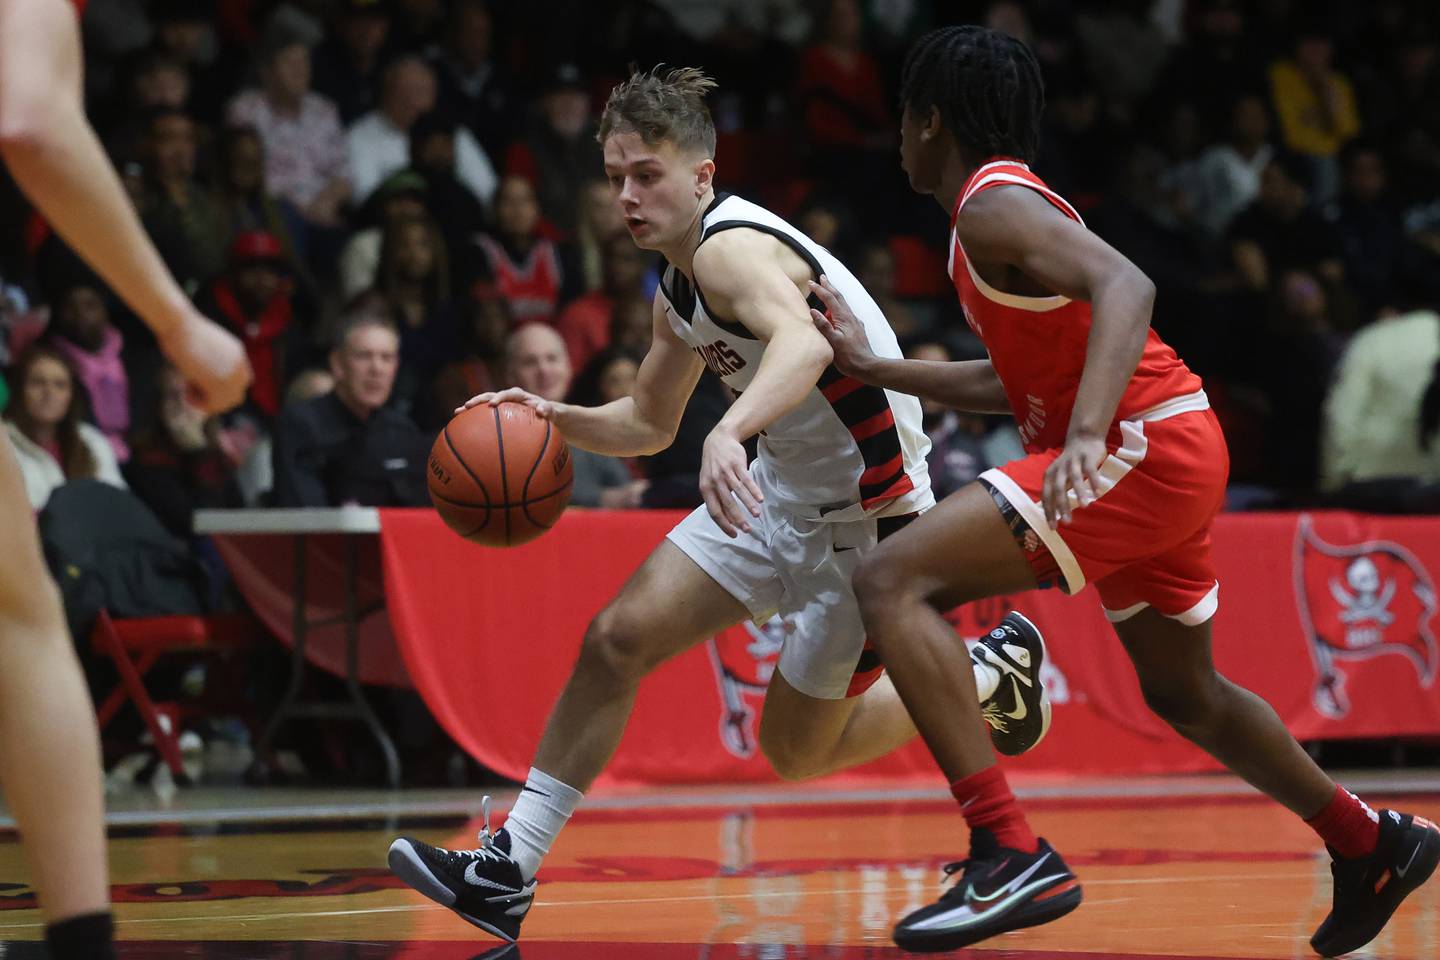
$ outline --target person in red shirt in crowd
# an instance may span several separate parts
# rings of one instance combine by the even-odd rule
[[[633,242],[628,235],[622,233],[608,238],[603,244],[603,286],[578,298],[561,312],[555,324],[565,342],[573,370],[583,370],[592,358],[610,345],[615,316],[625,305],[638,303],[648,309],[649,303],[644,290],[644,278],[647,266],[645,254]]]
[[[541,232],[541,213],[535,190],[529,181],[520,176],[508,175],[500,181],[495,200],[495,228],[492,234],[481,234],[476,237],[478,267],[484,278],[496,287],[509,305],[513,321],[517,327],[533,321],[551,322],[560,308],[573,299],[579,291],[581,273],[569,246],[548,238]]]
[[[1337,957],[1374,939],[1404,897],[1427,879],[1440,861],[1440,828],[1421,818],[1370,808],[1330,779],[1297,743],[1268,703],[1218,674],[1211,659],[1211,624],[1219,599],[1208,531],[1224,499],[1228,462],[1225,441],[1199,380],[1150,327],[1155,285],[1125,257],[1085,227],[1075,209],[1028,169],[1037,149],[1044,95],[1039,65],[1026,45],[998,31],[968,25],[932,31],[914,45],[903,70],[902,164],[916,192],[932,194],[951,215],[950,270],[967,322],[987,347],[988,359],[956,362],[879,359],[869,351],[863,328],[826,278],[810,286],[829,313],[812,310],[812,319],[833,347],[836,367],[861,381],[973,412],[1013,412],[1028,455],[986,472],[863,557],[853,579],[865,629],[917,727],[948,780],[971,833],[970,857],[951,871],[961,876],[938,902],[907,915],[893,931],[897,945],[913,951],[948,950],[1064,916],[1082,901],[1078,882],[1052,847],[1033,834],[987,744],[968,653],[939,611],[970,601],[1055,585],[1074,595],[1090,580],[1136,669],[1146,703],[1174,729],[1311,825],[1333,856],[1334,908],[1310,941],[1317,953]]]
[[[254,374],[248,397],[251,404],[268,420],[278,415],[284,383],[289,339],[294,317],[290,283],[284,272],[284,248],[274,235],[264,231],[248,231],[237,235],[229,250],[230,269],[209,286],[200,304],[206,314],[236,333],[244,343]]]
[[[893,121],[874,56],[864,48],[862,12],[858,0],[831,0],[820,26],[818,41],[803,51],[796,81],[795,99],[801,111],[805,136],[810,148],[809,169],[821,180],[836,184],[888,184],[893,177],[889,160],[893,146]],[[888,201],[888,191],[872,190],[867,197],[854,197],[856,205],[870,211]]]

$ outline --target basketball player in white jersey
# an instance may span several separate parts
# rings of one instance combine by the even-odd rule
[[[44,562],[20,472],[8,442],[0,441],[0,716],[0,783],[18,824],[44,921],[51,955],[56,960],[103,960],[113,957],[98,737],[90,696],[68,634],[59,595]],[[155,332],[163,351],[188,381],[197,400],[211,412],[230,408],[243,399],[250,372],[240,341],[197,313],[171,278],[143,230],[84,113],[81,92],[81,59],[76,10],[62,0],[0,0],[0,154],[17,184],[63,238]]]
[[[631,396],[594,409],[551,402],[517,389],[477,396],[470,403],[527,403],[580,448],[618,457],[652,454],[672,443],[686,402],[706,367],[740,395],[704,443],[700,487],[705,503],[679,524],[589,627],[574,671],[552,713],[526,784],[502,831],[491,835],[487,819],[479,849],[449,851],[403,837],[390,846],[390,868],[410,885],[495,936],[514,941],[534,895],[536,871],[557,834],[617,747],[642,677],[663,661],[748,618],[763,621],[778,610],[789,628],[766,698],[760,732],[761,749],[786,779],[812,778],[879,758],[911,739],[915,729],[865,640],[849,579],[859,561],[884,536],[931,506],[919,401],[844,377],[832,366],[832,349],[809,320],[808,283],[823,275],[844,291],[877,351],[899,358],[896,338],[873,301],[845,266],[790,224],[751,202],[714,191],[714,129],[702,98],[715,84],[695,70],[682,68],[634,75],[612,92],[600,125],[606,173],[636,245],[663,254],[668,264],[653,306],[653,339]],[[999,749],[1014,754],[1033,746],[1045,732],[1049,711],[1038,679],[1044,644],[1029,621],[1012,613],[976,650],[974,670]],[[744,443],[758,434],[758,458],[750,465]]]

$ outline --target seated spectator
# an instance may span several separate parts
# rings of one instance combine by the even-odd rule
[[[1210,239],[1217,241],[1224,236],[1235,216],[1250,205],[1259,194],[1262,174],[1275,152],[1269,141],[1270,123],[1268,108],[1259,94],[1247,93],[1233,103],[1227,141],[1204,150],[1198,161],[1198,192],[1190,199],[1197,222]]]
[[[846,201],[837,197],[822,195],[812,195],[806,199],[794,218],[795,225],[815,242],[828,250],[838,258],[847,259],[853,251],[859,231],[852,211]]]
[[[479,199],[457,176],[456,137],[460,128],[452,117],[434,111],[418,119],[410,131],[410,167],[424,178],[426,189],[426,207],[439,226],[448,250],[463,251],[468,250],[471,238],[486,226],[486,211]],[[471,271],[466,270],[457,275],[470,275]]]
[[[642,351],[648,350],[653,338],[653,305],[651,300],[633,299],[623,299],[616,302],[613,313],[609,345]]]
[[[202,123],[213,124],[219,121],[224,94],[229,90],[225,79],[237,66],[216,55],[218,44],[214,35],[214,18],[206,9],[205,5],[191,0],[159,0],[153,12],[154,34],[152,42],[155,50],[175,59],[187,73],[187,84],[191,92],[188,104],[190,110]]]
[[[211,284],[199,303],[201,311],[233,332],[244,342],[254,376],[248,395],[249,402],[268,420],[279,414],[281,385],[286,382],[286,365],[289,354],[298,352],[297,340],[301,332],[296,321],[289,280],[284,275],[283,249],[273,234],[258,231],[239,234],[230,248],[230,270]]]
[[[44,344],[33,344],[22,353],[13,370],[13,399],[5,411],[6,428],[16,454],[31,507],[37,512],[44,507],[54,489],[73,479],[92,478],[125,488],[112,446],[100,431],[82,420],[83,403],[73,369],[64,354]]]
[[[385,231],[395,223],[407,219],[423,218],[429,212],[426,205],[427,187],[425,178],[409,169],[391,175],[376,190],[362,212],[362,222],[366,225],[351,235],[340,256],[339,268],[342,297],[347,301],[376,286]]]
[[[1074,31],[1083,60],[1113,110],[1126,112],[1153,87],[1168,56],[1169,48],[1159,29],[1149,17],[1146,4],[1125,0],[1110,2],[1081,4],[1076,7]]]
[[[502,389],[506,381],[505,364],[505,346],[512,328],[508,306],[493,287],[482,283],[476,286],[462,308],[458,358],[441,369],[432,385],[425,409],[416,418],[422,429],[439,428],[448,421],[456,409],[473,396]]]
[[[148,126],[147,155],[147,186],[141,211],[142,221],[172,272],[188,292],[192,293],[223,270],[228,245],[220,208],[207,191],[201,189],[195,178],[197,150],[195,124],[184,111],[162,107],[151,115]]]
[[[536,106],[537,111],[527,130],[511,146],[505,158],[504,172],[507,177],[518,176],[528,181],[535,190],[543,217],[567,240],[577,227],[577,201],[580,184],[603,167],[603,155],[595,137],[596,120],[582,74],[575,64],[564,63],[557,66],[548,74]]]
[[[580,273],[572,248],[540,235],[540,210],[534,189],[525,178],[506,175],[496,195],[494,234],[480,234],[474,239],[479,252],[476,265],[482,276],[493,284],[507,301],[517,327],[534,321],[552,322],[561,307],[571,301],[579,293]]]
[[[172,534],[186,539],[191,535],[194,510],[205,508],[235,508],[244,505],[234,466],[221,447],[218,417],[208,417],[187,400],[184,377],[167,364],[159,373],[159,408],[153,419],[153,425],[134,439],[134,454],[124,471],[131,490],[145,502]]]
[[[251,444],[239,457],[231,456],[230,460],[239,462],[236,478],[245,506],[250,507],[272,505],[274,480],[273,463],[273,439],[270,433],[259,433]],[[286,407],[325,395],[333,391],[335,383],[333,375],[327,370],[312,368],[300,372],[285,390],[284,403]]]
[[[1273,63],[1270,68],[1271,94],[1278,116],[1282,144],[1285,148],[1308,159],[1312,167],[1312,193],[1317,203],[1327,203],[1336,195],[1339,180],[1337,156],[1342,146],[1360,131],[1361,123],[1351,80],[1333,68],[1334,46],[1328,22],[1319,15],[1313,15],[1294,35],[1293,57]]]
[[[1191,33],[1172,53],[1151,93],[1152,101],[1161,104],[1181,101],[1195,103],[1200,109],[1203,122],[1212,129],[1222,129],[1231,119],[1233,106],[1244,94],[1264,88],[1266,77],[1254,31],[1247,29],[1248,4],[1241,0],[1203,0],[1195,5]]]
[[[506,366],[509,383],[542,398],[558,402],[565,400],[571,389],[572,372],[563,340],[553,328],[541,323],[531,323],[518,328],[510,335],[506,348]],[[640,489],[632,493],[634,481],[623,460],[595,453],[571,446],[574,480],[570,502],[575,506],[618,508],[639,506]]]
[[[131,455],[125,439],[131,423],[129,378],[122,356],[124,338],[111,322],[106,295],[98,280],[88,279],[72,283],[60,292],[47,333],[47,340],[69,360],[88,399],[91,417],[112,446],[117,462],[124,464]]]
[[[923,320],[895,295],[896,275],[896,258],[888,243],[874,242],[863,247],[860,252],[855,273],[857,278],[879,307],[898,339],[903,340],[914,337],[922,333]]]
[[[436,83],[433,70],[423,59],[409,55],[394,61],[385,69],[379,106],[353,123],[347,133],[354,201],[361,204],[391,174],[406,167],[410,161],[410,130],[417,120],[434,109],[436,100]],[[492,162],[466,128],[459,128],[455,140],[456,171],[459,178],[483,203],[489,204],[496,190],[497,179]]]
[[[439,105],[452,116],[460,117],[490,155],[495,156],[507,146],[513,136],[516,95],[505,68],[493,55],[494,23],[488,4],[483,0],[457,0],[450,4],[448,27],[440,48],[433,57],[439,83]]]
[[[1337,496],[1335,504],[1373,511],[1389,500],[1391,511],[1440,510],[1440,409],[1440,315],[1427,309],[1382,318],[1353,336],[1324,403],[1320,488]]]
[[[353,313],[343,324],[330,357],[330,368],[336,384],[332,392],[284,407],[273,434],[274,505],[281,507],[361,505],[378,506],[417,506],[429,502],[424,472],[429,443],[407,416],[387,407],[399,364],[400,335],[389,320],[370,312]]]
[[[260,56],[261,87],[243,92],[229,104],[228,123],[254,127],[264,144],[266,179],[269,189],[299,210],[310,225],[332,229],[342,226],[342,210],[350,196],[347,146],[335,104],[311,89],[311,66],[309,45],[294,37],[281,34],[268,38]]]
[[[594,356],[609,346],[614,319],[619,305],[636,301],[649,304],[642,288],[648,259],[626,233],[611,235],[604,245],[604,283],[601,289],[586,294],[571,302],[558,316],[554,324],[565,341],[572,369],[583,370]]]
[[[390,10],[385,0],[344,0],[340,5],[338,19],[327,37],[315,48],[313,58],[314,88],[337,105],[342,123],[347,125],[374,109],[378,96],[385,47],[390,28]]]
[[[458,350],[459,323],[451,294],[447,259],[443,241],[433,220],[426,216],[391,221],[384,234],[377,285],[362,299],[370,308],[379,310],[394,322],[400,335],[400,368],[391,400],[401,411],[411,412],[424,388],[429,384],[442,366],[453,358]]]
[[[116,84],[116,100],[110,112],[117,118],[106,126],[105,147],[113,157],[134,158],[142,154],[147,134],[147,124],[150,113],[161,108],[188,112],[191,98],[190,77],[184,64],[167,53],[152,50],[139,55],[131,63],[125,84]]]
[[[1383,306],[1391,303],[1407,248],[1400,209],[1390,202],[1386,160],[1377,145],[1361,139],[1349,141],[1341,153],[1342,185],[1340,196],[1326,213],[1337,235],[1348,292],[1357,298],[1367,319]]]
[[[864,21],[859,0],[830,0],[820,23],[818,41],[804,51],[800,59],[795,94],[815,176],[835,185],[862,182],[870,186],[864,195],[856,194],[864,212],[872,212],[877,201],[883,204],[885,191],[876,188],[890,183],[895,126],[877,61],[864,45]]]
[[[626,348],[612,348],[595,355],[575,380],[566,402],[584,406],[601,406],[629,397],[632,393],[643,354]],[[642,506],[644,497],[649,487],[649,481],[640,475],[640,467],[635,459],[606,458],[618,460],[630,478],[629,482],[613,486],[604,486],[599,495],[599,506],[608,509],[628,509]]]
[[[576,230],[574,244],[583,280],[583,289],[590,292],[603,287],[603,249],[607,240],[614,235],[628,236],[620,209],[608,181],[602,177],[592,177],[582,184],[579,193]]]
[[[1272,159],[1262,174],[1258,199],[1235,218],[1230,229],[1230,245],[1233,261],[1245,285],[1255,292],[1267,291],[1278,275],[1291,268],[1314,270],[1327,284],[1339,285],[1344,275],[1339,246],[1332,229],[1310,204],[1303,169],[1292,157],[1281,155]]]
[[[1246,348],[1261,371],[1258,387],[1267,400],[1271,427],[1266,445],[1262,479],[1266,486],[1291,496],[1303,497],[1314,488],[1318,474],[1321,415],[1326,389],[1343,347],[1343,337],[1336,332],[1332,297],[1314,273],[1293,267],[1277,277],[1274,309],[1269,331],[1254,331]]]
[[[216,194],[224,223],[227,242],[232,244],[240,234],[261,231],[273,235],[281,244],[288,269],[305,287],[312,300],[318,300],[318,289],[306,262],[308,233],[306,221],[293,204],[272,194],[266,182],[264,148],[258,133],[250,126],[229,127],[222,133],[219,144],[219,187]]]

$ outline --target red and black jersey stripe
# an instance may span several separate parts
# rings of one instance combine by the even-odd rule
[[[913,490],[913,482],[906,471],[900,439],[888,397],[882,388],[868,385],[842,374],[831,364],[820,377],[817,387],[855,440],[865,467],[859,481],[861,504],[866,509]]]

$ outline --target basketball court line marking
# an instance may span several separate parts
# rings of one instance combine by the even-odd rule
[[[665,897],[611,898],[596,900],[536,901],[533,909],[745,900],[758,900],[812,896],[841,896],[874,893],[870,888],[739,892]],[[261,921],[275,919],[296,919],[426,911],[449,909],[437,904],[427,903],[384,907],[304,912],[229,915],[216,913],[178,917],[116,918],[116,924],[203,922],[208,923]],[[1229,882],[1265,879],[1291,879],[1311,877],[1311,873],[1298,874],[1264,874],[1142,878],[1136,879],[1115,878],[1083,881],[1082,886],[1166,884],[1170,883]],[[1139,898],[1124,897],[1084,901],[1090,907],[1131,902]],[[33,929],[43,927],[42,923],[0,924],[0,930]]]
[[[408,800],[394,795],[312,806],[300,802],[272,806],[232,803],[193,809],[111,810],[106,817],[107,826],[233,822],[398,818],[437,816],[474,817],[484,791],[468,790],[456,798]],[[693,790],[669,795],[633,794],[587,796],[580,812],[639,809],[675,809],[888,803],[952,799],[945,787],[872,787],[790,791],[759,786],[742,790]],[[1216,775],[1121,782],[1025,783],[1023,779],[1012,788],[1019,799],[1077,799],[1262,796],[1238,778]],[[1388,796],[1421,793],[1440,793],[1440,775],[1430,771],[1401,778],[1340,772],[1340,778],[1351,791]],[[512,805],[518,789],[490,790],[497,801],[494,809],[501,813]],[[0,814],[0,828],[14,828],[13,818]]]

